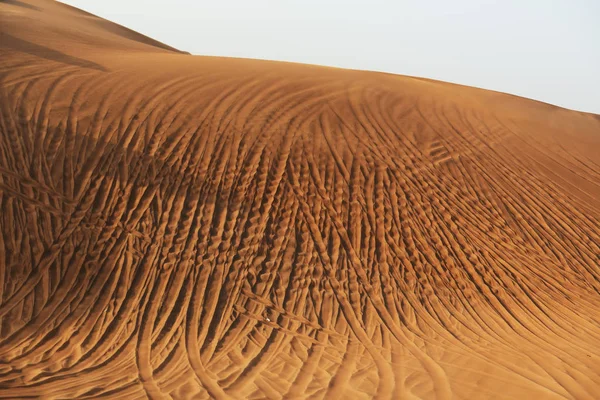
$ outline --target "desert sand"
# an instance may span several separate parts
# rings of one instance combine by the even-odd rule
[[[600,399],[600,117],[505,94],[413,77],[268,61],[193,56],[79,10],[48,0],[2,0],[0,12],[0,398],[90,399],[286,398],[367,399]]]

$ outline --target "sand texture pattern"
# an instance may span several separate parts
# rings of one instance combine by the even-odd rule
[[[600,117],[499,93],[411,77],[277,62],[193,56],[71,7],[47,0],[2,0],[0,12],[0,398],[90,399],[324,398],[329,399],[600,399]]]

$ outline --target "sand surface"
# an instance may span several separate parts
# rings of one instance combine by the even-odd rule
[[[0,398],[217,399],[231,398],[424,399],[600,399],[600,117],[499,93],[411,77],[275,62],[192,56],[74,8],[47,0],[2,0],[0,12]]]

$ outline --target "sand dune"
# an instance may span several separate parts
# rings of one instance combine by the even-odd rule
[[[417,78],[286,63],[193,56],[71,7],[47,0],[3,0],[0,9],[0,398],[137,398],[526,399],[599,399],[600,387],[600,117],[503,94]]]

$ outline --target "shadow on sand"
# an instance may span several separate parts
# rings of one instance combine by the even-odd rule
[[[68,55],[59,51],[46,47],[23,40],[4,32],[0,32],[0,48],[9,48],[16,51],[26,53],[38,57],[66,64],[107,72],[108,70],[103,66],[88,60]]]

